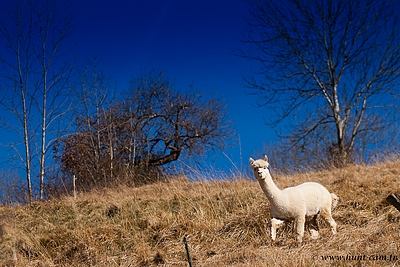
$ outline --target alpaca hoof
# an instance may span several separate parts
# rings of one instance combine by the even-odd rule
[[[310,231],[311,239],[315,239],[314,240],[319,238],[319,232],[313,229],[310,229]]]

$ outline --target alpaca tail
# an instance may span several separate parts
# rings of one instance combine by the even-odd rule
[[[331,206],[332,210],[338,205],[339,199],[339,198],[336,194],[332,193],[331,192],[332,204]]]

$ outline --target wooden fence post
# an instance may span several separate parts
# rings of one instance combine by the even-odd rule
[[[77,196],[76,191],[76,177],[77,176],[73,175],[73,191],[74,199],[75,201]]]
[[[186,235],[183,240],[184,244],[185,244],[185,248],[187,253],[187,257],[189,265],[189,267],[192,267],[191,256],[190,258],[190,253],[188,245]]]

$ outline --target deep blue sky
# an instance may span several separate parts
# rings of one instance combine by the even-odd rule
[[[84,0],[73,2],[70,7],[77,27],[73,35],[77,40],[77,47],[80,58],[94,54],[99,57],[106,73],[122,89],[127,86],[129,80],[140,73],[140,69],[153,67],[165,71],[170,78],[175,79],[176,89],[186,89],[191,84],[201,90],[212,90],[221,96],[227,103],[229,117],[234,123],[235,130],[240,137],[240,143],[236,147],[225,152],[239,169],[242,163],[246,169],[249,156],[256,156],[261,153],[263,143],[270,143],[271,138],[275,138],[273,131],[264,125],[264,117],[268,115],[266,110],[255,107],[256,99],[245,92],[242,83],[242,77],[257,68],[257,63],[233,55],[234,50],[244,46],[238,39],[246,27],[244,18],[248,15],[248,3],[242,0],[225,1],[221,0],[204,1],[184,0],[153,0],[147,1],[115,0]],[[230,161],[222,154],[218,153],[216,158],[212,157],[206,162],[216,168],[228,169],[233,167]]]
[[[275,137],[274,131],[265,125],[264,118],[268,115],[267,110],[255,107],[256,98],[246,93],[242,85],[242,77],[257,69],[258,64],[233,55],[234,50],[242,48],[244,44],[238,40],[245,28],[245,18],[248,14],[248,3],[242,0],[208,0],[204,1],[184,0],[83,0],[77,1],[60,2],[62,11],[67,5],[73,16],[73,23],[76,27],[69,40],[76,44],[72,52],[78,59],[77,65],[82,65],[95,56],[99,59],[106,75],[111,78],[112,83],[116,83],[119,91],[127,88],[131,79],[140,75],[142,69],[157,69],[166,72],[167,76],[175,81],[175,88],[186,90],[190,84],[202,91],[213,91],[227,103],[229,119],[233,121],[235,130],[240,141],[237,146],[224,152],[229,159],[221,152],[205,160],[205,164],[216,169],[235,170],[234,164],[237,168],[247,168],[249,156],[255,157],[263,153],[262,148],[263,143],[270,143]]]

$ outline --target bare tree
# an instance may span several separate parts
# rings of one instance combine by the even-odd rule
[[[249,0],[251,12],[248,21],[248,32],[243,37],[243,41],[249,44],[250,50],[242,51],[241,56],[260,62],[260,68],[256,75],[244,79],[246,84],[259,98],[259,104],[270,109],[269,122],[274,128],[284,121],[291,127],[283,134],[294,149],[303,149],[312,145],[320,151],[322,146],[337,166],[341,166],[352,160],[352,154],[361,140],[387,129],[395,118],[399,89],[397,85],[400,72],[400,56],[399,1],[322,0],[318,1],[310,0],[257,1]]]
[[[59,147],[55,147],[59,153],[63,171],[71,175],[76,175],[79,179],[77,185],[84,189],[91,188],[95,186],[106,186],[126,177],[135,185],[157,180],[157,174],[163,166],[179,159],[183,156],[200,156],[211,150],[223,149],[228,145],[233,132],[229,121],[226,117],[226,112],[224,104],[214,97],[206,98],[198,91],[178,92],[168,78],[162,72],[150,71],[132,82],[130,90],[124,94],[125,98],[121,101],[90,117],[90,129],[88,123],[78,120],[78,131],[60,140]],[[96,153],[100,154],[96,162]]]
[[[0,56],[3,69],[2,73],[3,79],[3,97],[2,106],[8,111],[11,117],[3,120],[3,125],[12,130],[21,137],[24,148],[20,149],[16,142],[11,144],[18,157],[23,164],[27,182],[28,202],[32,202],[32,167],[34,162],[38,166],[39,188],[39,198],[44,199],[44,184],[46,164],[46,157],[60,130],[55,124],[69,111],[66,90],[66,84],[71,75],[72,65],[65,57],[68,50],[62,47],[73,30],[70,17],[57,15],[57,8],[54,1],[15,1],[14,9],[8,12],[9,17],[0,24],[0,36],[4,41],[4,51]],[[12,122],[12,117],[16,118],[18,123]]]
[[[110,149],[113,147],[111,141],[105,141],[105,136],[111,137],[109,132],[111,125],[103,125],[101,120],[110,121],[105,119],[109,114],[106,109],[114,103],[115,86],[111,84],[110,79],[106,76],[101,68],[99,60],[95,57],[90,61],[88,61],[83,72],[80,73],[80,82],[74,88],[75,98],[78,102],[74,109],[76,121],[76,125],[78,129],[83,129],[87,133],[85,142],[87,146],[86,149],[91,152],[89,168],[84,171],[86,179],[93,181],[103,176],[103,183],[109,176],[112,179],[113,174],[112,167],[108,168],[104,165],[112,165],[113,160],[104,161],[104,153],[102,153],[102,144],[105,142],[109,144]],[[81,178],[82,173],[77,172],[74,174]],[[107,157],[112,158],[112,149]]]
[[[124,103],[124,109],[132,120],[138,122],[133,124],[136,129],[138,143],[143,145],[136,145],[136,150],[141,152],[141,156],[136,158],[136,164],[162,165],[177,160],[182,152],[189,156],[194,155],[201,155],[210,150],[224,149],[232,137],[232,126],[226,116],[226,110],[222,101],[213,97],[207,98],[200,92],[191,88],[186,93],[182,93],[175,89],[172,83],[163,72],[158,72],[153,70],[134,80],[131,85],[131,89],[128,93],[129,96]]]

